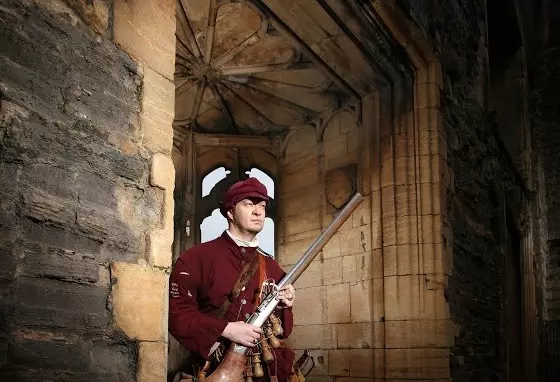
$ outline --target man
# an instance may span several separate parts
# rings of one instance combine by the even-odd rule
[[[266,187],[254,177],[234,184],[226,192],[220,210],[228,222],[228,229],[217,239],[197,245],[183,253],[175,263],[170,279],[169,320],[169,329],[172,335],[187,349],[199,356],[204,361],[211,360],[218,341],[233,342],[256,350],[255,345],[261,337],[262,329],[244,322],[246,314],[252,313],[258,301],[261,279],[273,279],[277,284],[285,273],[271,257],[265,255],[258,247],[256,236],[264,226],[266,207],[269,200]],[[279,303],[276,313],[282,322],[284,339],[289,335],[293,327],[292,307],[296,291],[291,285],[287,285],[278,293]],[[281,381],[286,381],[292,370],[295,352],[285,347],[274,348],[275,362],[267,369]],[[254,270],[252,276],[247,276],[246,286],[237,290],[238,294],[232,292],[244,270],[247,275],[251,267],[255,268],[254,264],[258,264],[259,271]]]

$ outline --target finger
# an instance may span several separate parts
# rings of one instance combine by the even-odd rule
[[[240,341],[243,346],[247,347],[251,347],[255,346],[254,342],[250,341]]]
[[[261,328],[254,326],[252,326],[253,333],[255,333],[259,334],[259,335],[263,333],[263,330]]]

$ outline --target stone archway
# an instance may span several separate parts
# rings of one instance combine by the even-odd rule
[[[146,33],[143,21],[151,14],[169,16],[172,6],[164,8],[152,4],[116,5],[115,39],[134,56],[146,63],[144,101],[146,140],[151,136],[164,156],[154,160],[154,185],[160,175],[173,173],[164,168],[158,169],[159,164],[169,160],[171,135],[174,142],[174,162],[186,177],[181,192],[189,189],[188,143],[194,133],[271,135],[279,157],[283,138],[300,126],[311,124],[318,147],[322,147],[322,122],[342,106],[349,106],[355,115],[358,136],[354,166],[356,187],[366,195],[368,201],[356,215],[345,233],[326,248],[331,260],[350,267],[365,264],[359,279],[326,285],[310,286],[310,297],[316,291],[328,299],[344,297],[350,311],[339,316],[326,306],[328,321],[319,325],[317,334],[336,331],[337,344],[323,344],[324,376],[366,376],[380,378],[449,378],[450,323],[443,290],[451,268],[451,236],[444,231],[446,189],[449,179],[439,105],[441,70],[429,45],[393,2],[369,2],[295,1],[288,4],[276,0],[229,2],[196,2],[203,14],[184,11],[195,2],[178,1],[178,19],[192,17],[194,28],[178,28],[177,41],[169,29],[157,35]],[[176,44],[176,68],[174,77],[176,97],[175,120],[172,134],[168,110],[160,101],[162,95],[169,95],[171,80],[168,68],[147,51],[157,46]],[[156,380],[166,372],[166,351],[147,340],[140,353],[139,380]],[[331,213],[322,198],[317,208],[319,226],[304,216],[302,222],[309,224],[310,230],[289,238],[285,235],[280,237],[280,262],[290,264],[281,254],[302,248],[313,232],[325,225]],[[252,21],[246,34],[228,43],[219,26],[228,14],[231,21],[243,13]],[[160,256],[171,259],[171,251],[166,250],[172,230],[167,224],[149,243],[161,245]],[[317,161],[319,182],[324,182],[325,172]],[[326,270],[324,253],[320,262],[322,279]],[[213,36],[211,44],[203,45],[202,35]],[[286,187],[285,173],[280,175],[280,188]],[[246,61],[254,56],[264,60],[255,64]],[[304,158],[291,165],[302,170]],[[269,47],[274,54],[254,54]],[[209,64],[217,60],[221,64],[216,71]],[[167,212],[174,205],[166,198]],[[358,341],[356,336],[368,336],[365,342]],[[166,260],[154,265],[169,267]],[[205,8],[212,17],[204,19]],[[171,182],[164,187],[170,195]],[[233,60],[233,67],[223,65]],[[361,328],[357,335],[354,323]],[[365,246],[351,247],[363,242]]]

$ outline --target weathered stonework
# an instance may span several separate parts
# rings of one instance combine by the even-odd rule
[[[147,380],[161,381],[165,373],[167,330],[167,277],[164,271],[134,264],[146,258],[156,267],[169,268],[171,258],[174,170],[168,156],[159,154],[151,158],[149,152],[170,153],[170,143],[165,147],[160,137],[150,138],[149,128],[166,133],[171,143],[173,104],[173,84],[149,68],[140,69],[139,65],[110,41],[113,16],[108,13],[112,5],[101,0],[87,5],[75,2],[28,2],[8,1],[0,11],[2,42],[0,49],[0,168],[2,268],[0,287],[2,311],[0,342],[0,379],[137,380]],[[155,341],[152,345],[137,345],[142,340]],[[152,308],[147,315],[141,301]],[[154,289],[146,294],[146,285],[152,285]],[[135,311],[140,327],[129,311]],[[138,279],[146,280],[145,285],[138,285]]]

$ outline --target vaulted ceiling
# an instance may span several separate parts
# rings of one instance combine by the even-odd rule
[[[280,135],[297,125],[319,121],[346,103],[353,102],[376,87],[390,82],[399,66],[392,62],[395,56],[395,46],[364,7],[354,0],[177,0],[176,91],[176,108],[175,129],[177,133],[190,129],[196,132],[226,134]]]

